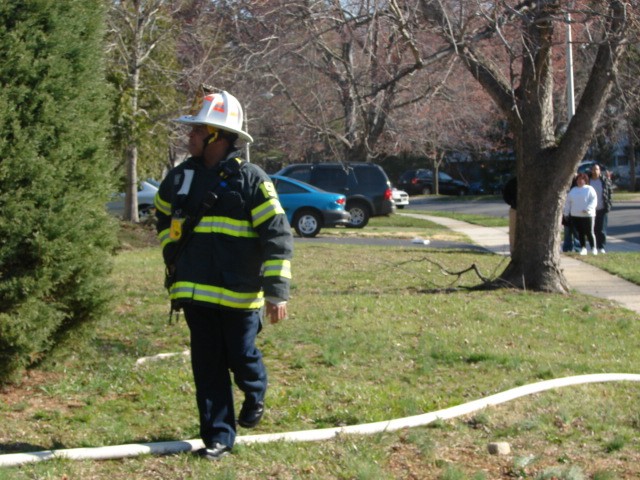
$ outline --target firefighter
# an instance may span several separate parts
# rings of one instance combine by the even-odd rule
[[[200,434],[205,447],[195,453],[207,459],[216,460],[228,454],[234,445],[236,434],[232,379],[245,395],[236,423],[245,428],[255,428],[263,415],[267,376],[261,353],[254,343],[260,329],[263,310],[272,324],[286,318],[293,242],[291,230],[273,185],[266,173],[258,167],[243,160],[235,146],[237,138],[252,143],[252,137],[243,130],[243,111],[237,99],[225,91],[205,95],[198,113],[182,116],[174,121],[191,127],[188,137],[189,159],[171,170],[161,184],[155,200],[158,233],[167,270],[167,286],[173,309],[182,309],[190,331],[191,357],[200,425]]]

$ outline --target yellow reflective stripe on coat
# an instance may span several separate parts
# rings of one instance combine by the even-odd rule
[[[170,238],[170,228],[167,228],[167,229],[160,231],[157,236],[160,242],[161,247],[163,248],[169,243],[173,242],[174,240]]]
[[[237,292],[220,287],[181,281],[174,283],[170,289],[170,297],[172,300],[185,299],[192,299],[197,301],[204,302],[231,308],[244,309],[257,309],[262,307],[264,303],[263,291],[245,293]]]
[[[162,213],[166,215],[171,215],[171,205],[170,203],[163,200],[160,196],[159,192],[157,192],[154,198],[154,204],[157,209],[158,210]]]
[[[258,234],[254,230],[250,222],[246,220],[239,220],[228,217],[218,216],[205,216],[195,228],[193,232],[202,233],[215,233],[224,234],[236,237],[258,238]]]
[[[272,182],[268,181],[264,181],[260,186],[260,189],[265,197],[266,198],[278,198],[277,191],[275,187]]]
[[[251,213],[253,222],[253,226],[256,227],[278,214],[284,214],[284,211],[278,199],[276,198],[270,198],[265,202],[252,210]]]
[[[272,276],[276,276],[291,279],[291,265],[289,260],[283,259],[285,260],[269,260],[264,263],[264,276],[267,277]]]

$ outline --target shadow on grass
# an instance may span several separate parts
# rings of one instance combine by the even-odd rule
[[[141,353],[141,349],[139,344],[131,342],[125,342],[113,339],[95,338],[93,342],[98,351],[102,352],[108,355],[118,354],[133,357],[138,357]]]
[[[28,453],[46,450],[50,449],[41,445],[37,445],[24,442],[16,442],[14,443],[0,443],[0,454],[23,453]],[[64,445],[55,445],[54,448],[65,448]]]

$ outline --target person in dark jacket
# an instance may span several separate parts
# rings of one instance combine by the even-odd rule
[[[610,212],[612,204],[612,185],[608,175],[602,173],[601,168],[598,164],[594,164],[592,168],[589,183],[595,189],[598,199],[598,207],[597,205],[594,227],[594,231],[598,252],[602,254],[606,253],[606,232],[608,221],[608,213]]]
[[[158,233],[167,270],[167,285],[173,309],[182,309],[191,334],[191,358],[200,423],[200,434],[205,447],[196,452],[205,459],[216,460],[228,454],[234,445],[236,432],[232,379],[244,394],[244,400],[236,423],[245,428],[254,428],[262,418],[267,384],[267,373],[255,340],[262,326],[261,320],[263,308],[272,324],[287,317],[293,236],[275,189],[267,174],[257,166],[243,161],[235,147],[238,138],[251,142],[252,138],[243,129],[242,109],[237,99],[226,92],[205,95],[198,114],[182,116],[175,121],[191,126],[188,147],[191,157],[170,171],[161,184],[155,200]]]
[[[506,183],[502,191],[503,199],[510,207],[509,214],[509,238],[510,252],[513,253],[515,243],[517,202],[517,177],[514,176]]]

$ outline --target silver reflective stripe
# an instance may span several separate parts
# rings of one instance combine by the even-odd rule
[[[258,235],[253,229],[248,221],[237,220],[225,217],[204,217],[203,219],[194,230],[195,232],[202,233],[222,233],[235,236],[244,237],[257,237]]]
[[[184,170],[184,179],[182,183],[181,187],[177,194],[180,195],[187,195],[189,192],[192,182],[194,174],[194,170]]]
[[[189,282],[177,282],[170,288],[170,299],[192,299],[197,301],[226,306],[231,308],[252,309],[256,309],[262,307],[264,301],[262,291],[245,293],[232,291],[218,286],[196,284]]]

